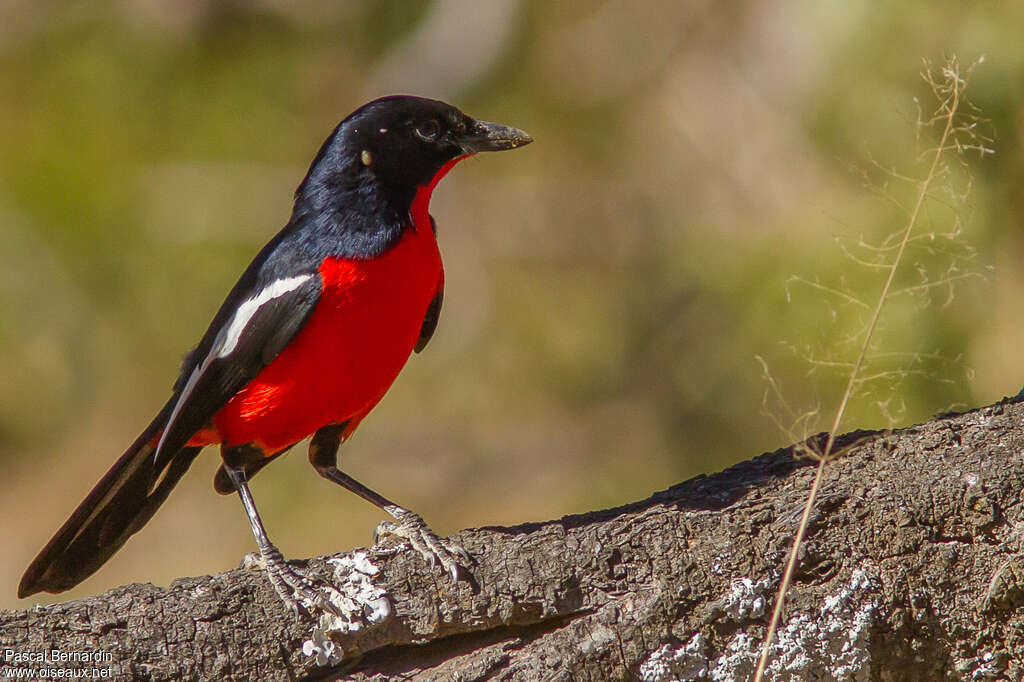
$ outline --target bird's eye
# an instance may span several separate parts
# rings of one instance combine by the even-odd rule
[[[428,141],[432,141],[436,139],[439,133],[440,127],[436,120],[431,119],[420,124],[415,131],[418,136],[424,140]]]

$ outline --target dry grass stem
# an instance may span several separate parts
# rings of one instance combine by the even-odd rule
[[[901,182],[915,183],[916,193],[909,211],[890,195],[882,194],[907,213],[906,225],[896,238],[871,251],[881,258],[893,254],[887,263],[853,258],[859,265],[887,270],[887,275],[871,311],[870,319],[861,332],[859,349],[854,363],[817,360],[814,365],[849,368],[849,375],[821,452],[798,453],[814,456],[818,463],[788,557],[754,677],[755,682],[762,680],[770,657],[772,644],[785,604],[786,595],[793,579],[800,547],[803,542],[827,464],[841,453],[835,451],[836,438],[851,400],[859,387],[881,379],[899,380],[915,374],[928,374],[921,369],[901,369],[864,373],[869,353],[873,353],[872,343],[885,303],[897,295],[925,295],[939,287],[951,287],[954,282],[978,276],[974,273],[960,272],[953,266],[939,280],[929,280],[924,266],[917,265],[923,280],[921,284],[895,289],[893,285],[897,272],[905,263],[907,248],[914,240],[934,240],[936,232],[914,235],[928,198],[933,199],[932,188],[940,180],[948,180],[951,173],[946,157],[952,155],[962,163],[964,153],[991,154],[990,139],[981,132],[983,118],[962,96],[971,72],[980,60],[962,73],[957,58],[947,60],[938,78],[928,66],[922,75],[931,88],[940,105],[926,121],[919,115],[916,131],[919,150],[923,129],[940,126],[942,131],[937,145],[923,149],[918,157],[929,164],[923,179],[916,180],[885,168],[888,178]],[[818,290],[860,307],[868,306],[852,293],[797,277],[789,280]],[[765,376],[769,378],[769,389],[791,413],[795,413],[781,397],[781,390],[771,375],[765,362],[761,360]],[[883,413],[889,412],[892,400],[880,400],[876,403]],[[954,200],[966,196],[950,188],[949,192]],[[957,220],[953,234],[959,234],[960,225]],[[797,418],[805,426],[809,420]],[[897,413],[903,407],[897,403]]]

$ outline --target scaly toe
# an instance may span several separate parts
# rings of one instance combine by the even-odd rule
[[[439,538],[419,516],[411,512],[407,512],[399,518],[397,523],[388,521],[382,522],[374,532],[375,545],[379,544],[383,537],[391,536],[405,541],[433,567],[440,564],[451,577],[457,583],[460,570],[466,570],[474,562],[467,551],[453,541]]]
[[[343,619],[347,617],[326,595],[315,583],[299,571],[282,560],[264,556],[263,560],[269,580],[282,600],[297,616],[300,611],[314,616],[316,611],[328,612]]]

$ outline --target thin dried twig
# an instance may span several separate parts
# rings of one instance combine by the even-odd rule
[[[943,66],[941,79],[937,80],[931,70],[926,68],[923,76],[939,100],[939,107],[930,119],[918,125],[918,140],[922,127],[940,123],[943,129],[938,145],[924,151],[931,154],[931,162],[924,179],[919,181],[915,200],[892,261],[888,266],[888,273],[864,332],[858,355],[850,370],[846,386],[836,412],[824,447],[817,456],[818,465],[788,557],[753,681],[761,682],[771,653],[771,646],[780,621],[786,597],[796,566],[799,549],[804,539],[827,463],[840,453],[834,452],[836,437],[856,388],[868,380],[891,374],[885,372],[867,376],[861,375],[885,303],[895,294],[929,289],[933,285],[920,285],[892,291],[897,270],[903,265],[906,250],[935,180],[948,176],[949,170],[942,162],[944,155],[951,152],[961,154],[971,150],[983,155],[993,152],[986,145],[990,140],[978,132],[979,117],[976,110],[962,98],[972,66],[961,75],[959,62],[954,56]],[[815,285],[820,289],[858,303],[859,299],[833,289]],[[951,283],[966,276],[947,276],[936,285]],[[890,176],[903,180],[908,179],[890,172]],[[778,385],[773,381],[771,385],[777,393]]]

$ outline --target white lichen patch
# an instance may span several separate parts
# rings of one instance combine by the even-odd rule
[[[312,631],[311,638],[303,643],[303,653],[307,656],[314,656],[318,666],[340,663],[343,653],[342,647],[330,637],[334,633],[352,633],[388,617],[392,612],[390,602],[385,591],[371,580],[379,571],[364,551],[333,558],[327,561],[334,567],[334,585],[321,587],[331,604],[337,608],[341,615],[328,612],[304,601],[303,605],[312,612],[320,614],[318,625]]]
[[[706,654],[706,642],[702,633],[697,633],[686,643],[674,648],[671,644],[665,644],[653,653],[640,665],[639,671],[641,682],[684,682],[707,679],[708,671],[708,658]]]
[[[848,581],[836,592],[822,598],[820,611],[816,614],[799,613],[790,618],[777,632],[764,678],[769,681],[817,679],[852,680],[868,680],[870,676],[869,630],[881,606],[880,598],[872,591],[872,581],[865,569],[855,569]],[[747,678],[752,674],[760,654],[761,642],[740,631],[731,640],[726,651],[711,664],[708,675],[711,680],[722,681]]]
[[[752,678],[756,668],[760,645],[758,641],[744,632],[738,632],[730,641],[726,652],[719,656],[709,668],[708,678],[716,682],[729,682],[733,680]]]
[[[764,615],[768,603],[765,594],[772,586],[772,582],[767,577],[755,583],[749,578],[741,578],[732,581],[729,591],[721,601],[722,608],[727,616],[733,620],[741,620],[759,618]]]
[[[962,663],[958,667],[958,672],[967,673],[962,679],[979,680],[992,680],[1000,677],[1000,672],[999,668],[996,664],[995,655],[990,651],[983,651],[971,659]]]
[[[326,638],[324,630],[319,627],[313,629],[311,639],[303,641],[302,651],[305,656],[311,656],[315,657],[315,663],[319,666],[324,666],[340,662],[342,659],[343,649],[332,640]]]

